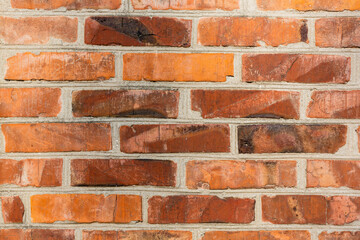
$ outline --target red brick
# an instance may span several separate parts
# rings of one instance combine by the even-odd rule
[[[250,199],[226,198],[221,199],[215,196],[207,196],[203,195],[193,196],[186,195],[188,196],[169,196],[167,197],[155,196],[149,199],[148,222],[152,224],[184,223],[251,223],[254,219],[254,212],[255,200]]]
[[[94,222],[107,223],[128,223],[132,221],[142,221],[142,209],[141,196],[129,195],[107,195],[109,196],[90,194],[47,194],[45,195],[37,195],[31,196],[31,217],[33,223],[53,223],[57,221],[71,221],[79,223],[90,223]]]
[[[188,188],[194,189],[198,188],[213,189],[222,189],[261,188],[290,187],[296,186],[296,161],[253,161],[249,160],[244,162],[227,160],[221,161],[213,160],[211,161],[191,161],[186,164],[186,181]]]
[[[335,160],[307,160],[307,188],[328,187],[332,187],[336,188],[345,187],[360,190],[360,162],[356,160],[355,161]]]
[[[360,47],[360,18],[326,18],[322,19],[316,20],[315,28],[316,34],[316,45],[320,47],[350,48],[355,48]]]
[[[287,195],[279,195],[274,197],[262,196],[262,211],[263,221],[267,221],[276,224],[326,224],[326,220],[327,218],[326,214],[327,206],[326,198],[322,196],[312,195],[314,196],[295,195],[291,196]]]
[[[111,149],[111,128],[109,124],[101,123],[36,123],[32,124],[4,124],[1,126],[5,139],[5,152],[58,152],[81,151],[107,151]]]
[[[359,240],[360,238],[360,231],[356,231],[358,232],[334,232],[330,233],[326,232],[322,232],[319,236],[319,240]]]
[[[160,17],[122,17],[118,16],[108,17],[99,17],[88,17],[85,22],[85,43],[95,45],[111,45],[134,46],[161,46],[184,47],[190,47],[191,43],[191,31],[192,21],[183,19]]]
[[[22,223],[23,221],[24,210],[24,206],[22,201],[19,196],[12,196],[8,197],[1,197],[2,217],[3,215],[4,223]]]
[[[165,124],[163,125],[142,125],[122,126],[120,129],[120,141],[121,151],[127,153],[159,153],[204,152],[230,152],[230,134],[228,125],[206,125],[184,124]]]
[[[21,53],[7,59],[8,67],[5,77],[6,80],[25,80],[23,81],[34,80],[61,81],[83,81],[106,80],[115,77],[115,58],[113,54],[109,53],[85,52],[43,52],[39,54],[34,54],[29,52],[27,53]]]
[[[18,185],[23,187],[28,186],[43,187],[62,186],[62,169],[63,159],[30,159],[20,160],[0,159],[0,184],[11,184]]]
[[[5,26],[0,29],[0,41],[2,41],[6,44],[45,44],[49,42],[51,38],[56,39],[62,40],[63,42],[71,43],[77,41],[77,32],[78,22],[77,18],[72,18],[60,16],[55,17],[30,17],[20,18],[0,17],[0,26]]]
[[[351,69],[351,58],[349,57],[334,55],[311,55],[289,54],[245,54],[242,58],[242,81],[247,82],[280,82],[303,83],[346,83],[350,81]]]
[[[0,107],[1,105],[0,117],[56,117],[59,113],[61,109],[61,103],[60,98],[61,94],[61,90],[57,88],[4,88],[0,90]]]
[[[239,0],[232,0],[210,1],[193,0],[191,1],[183,0],[177,1],[173,1],[151,0],[132,0],[132,5],[134,9],[139,10],[143,10],[149,8],[153,10],[170,10],[168,9],[175,10],[214,10],[218,9],[225,10],[232,10],[239,9]]]
[[[308,42],[308,35],[307,20],[279,18],[274,19],[262,17],[253,18],[237,17],[213,17],[211,18],[203,18],[199,20],[198,31],[198,43],[205,46],[236,46],[251,47],[260,46],[263,44],[267,46],[276,46],[302,42]]]
[[[71,161],[71,186],[121,186],[142,185],[165,186],[175,186],[177,164],[171,161],[149,160],[111,159],[76,159]]]
[[[144,80],[149,81],[165,81],[188,82],[202,82],[206,81],[211,82],[226,82],[226,76],[234,76],[234,54],[210,53],[139,53],[128,53],[123,55],[123,80],[138,81]]]
[[[11,4],[13,8],[28,9],[43,9],[50,10],[59,8],[64,7],[68,10],[92,9],[109,9],[113,10],[119,8],[121,4],[121,0],[92,0],[88,1],[78,0],[66,0],[68,1],[60,0],[49,0],[45,1],[41,0],[11,0]]]
[[[297,240],[311,240],[310,232],[306,231],[235,231],[231,232],[219,231],[214,231],[212,232],[206,232],[202,238],[202,240],[290,240],[288,239]]]
[[[63,229],[59,230],[51,229],[0,229],[0,239],[3,240],[58,240],[75,240],[75,234],[74,230]]]
[[[139,117],[162,118],[177,118],[178,114],[179,95],[179,91],[148,90],[85,90],[73,92],[72,103],[73,113],[75,117]]]
[[[276,118],[299,119],[300,94],[298,92],[278,91],[246,90],[191,90],[191,98],[192,110],[196,111],[200,111],[203,118],[234,118],[238,117],[269,118]]]
[[[337,91],[333,90],[331,91],[317,91],[313,92],[312,96],[312,100],[309,105],[307,111],[307,116],[311,118],[323,118],[346,119],[360,119],[360,90],[346,91]]]
[[[192,240],[192,233],[187,231],[179,231],[157,230],[143,230],[121,231],[93,231],[83,230],[83,240],[118,240],[122,239],[127,240],[125,239],[132,240],[138,239],[147,240],[153,240],[157,239],[162,240]]]
[[[351,223],[360,220],[360,197],[339,196],[336,196],[332,197],[328,197],[327,220],[328,224],[339,225],[343,225]]]
[[[239,153],[335,153],[346,144],[347,126],[341,125],[288,125],[270,124],[268,125],[242,125],[238,127]]]
[[[348,10],[352,11],[356,10],[360,10],[360,2],[357,0],[286,0],[288,1],[280,0],[257,0],[258,9],[262,10],[273,11],[291,9],[302,11],[322,11],[320,10],[329,11],[341,11]]]

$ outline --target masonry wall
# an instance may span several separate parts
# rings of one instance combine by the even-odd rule
[[[360,0],[220,0],[214,1],[186,0],[1,0],[0,24],[0,188],[1,194],[0,239],[112,240],[124,239],[199,240],[226,239],[356,240],[360,240],[360,155],[359,151],[360,115]]]

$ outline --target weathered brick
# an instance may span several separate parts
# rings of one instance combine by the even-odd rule
[[[4,88],[0,90],[0,117],[56,117],[59,113],[61,109],[61,103],[60,98],[61,94],[61,90],[57,88]]]
[[[101,123],[36,123],[32,124],[4,124],[1,126],[5,139],[5,152],[58,152],[81,151],[107,151],[111,149],[111,128],[109,124]]]
[[[246,90],[191,90],[191,98],[192,110],[196,111],[200,111],[203,118],[234,118],[238,117],[269,118],[280,118],[299,119],[300,94],[298,92],[278,91]]]
[[[332,232],[330,233],[326,232],[322,232],[319,236],[319,240],[359,240],[360,238],[360,231],[355,232],[351,232],[347,231],[348,232]]]
[[[332,197],[328,197],[327,220],[328,224],[339,225],[344,225],[356,221],[360,220],[360,197],[339,196],[336,196]]]
[[[11,184],[18,185],[23,187],[27,186],[44,187],[61,186],[62,182],[62,169],[63,159],[28,159],[22,160],[0,159],[0,184]]]
[[[22,201],[19,196],[12,196],[8,197],[3,196],[1,199],[2,214],[4,221],[4,223],[22,223],[23,221],[24,210],[24,206]]]
[[[190,82],[202,82],[206,81],[211,82],[226,82],[226,76],[234,76],[234,54],[210,53],[195,53],[191,54],[187,53],[129,53],[123,55],[123,80],[138,81],[144,80],[151,81],[167,81]]]
[[[43,52],[39,54],[34,54],[29,52],[27,53],[20,53],[7,59],[8,67],[5,77],[6,80],[36,80],[59,81],[83,81],[106,80],[115,77],[115,58],[112,53],[82,52]]]
[[[0,239],[3,240],[45,240],[43,239],[50,240],[75,240],[75,232],[74,230],[64,229],[59,230],[57,229],[0,229]]]
[[[111,17],[99,17],[88,17],[85,22],[85,43],[95,45],[111,45],[134,46],[161,46],[184,47],[190,47],[191,43],[191,27],[192,21],[183,19],[160,17],[121,17],[117,16]]]
[[[251,223],[254,219],[254,212],[255,200],[250,199],[226,198],[221,199],[215,196],[200,195],[196,196],[183,195],[185,196],[171,196],[165,197],[155,196],[149,199],[148,222],[152,224],[185,223]]]
[[[230,134],[228,125],[218,125],[214,124],[208,125],[182,124],[165,124],[163,125],[142,125],[122,126],[120,129],[120,143],[121,151],[127,153],[170,153],[193,152],[230,152]]]
[[[202,18],[199,20],[198,31],[198,43],[205,46],[241,46],[252,47],[264,45],[269,46],[276,46],[302,42],[308,42],[308,29],[306,20],[296,19],[278,18],[274,19],[262,17],[253,18],[237,17],[213,17],[211,18]]]
[[[137,239],[148,240],[153,240],[157,239],[162,240],[192,240],[192,233],[187,231],[179,231],[157,230],[143,230],[121,231],[92,231],[84,230],[83,233],[83,240],[118,240],[122,239],[127,240],[133,240]]]
[[[245,54],[242,58],[242,81],[247,82],[275,82],[310,83],[346,83],[350,81],[351,69],[351,58],[349,57],[334,55],[311,55],[289,54]]]
[[[262,211],[263,221],[267,221],[276,224],[326,224],[327,215],[326,217],[327,203],[326,198],[322,196],[313,195],[304,196],[306,195],[279,195],[274,197],[262,196]]]
[[[141,160],[119,159],[76,159],[71,161],[71,186],[119,186],[142,185],[165,186],[175,186],[176,178],[175,180],[177,164],[171,161],[151,160]]]
[[[90,194],[46,194],[44,195],[35,195],[31,196],[31,218],[33,223],[52,223],[56,221],[72,221],[80,223],[89,223],[93,222],[108,223],[128,223],[132,221],[142,221],[142,211],[141,196],[131,195],[107,195],[109,196]]]
[[[316,45],[320,47],[350,48],[356,48],[360,47],[360,18],[353,18],[349,17],[349,18],[344,17],[342,18],[328,18],[320,19],[316,20],[315,28],[316,34]]]
[[[347,127],[343,125],[288,125],[270,124],[268,125],[242,125],[238,127],[239,153],[335,153],[346,144]]]
[[[177,118],[178,114],[179,95],[179,91],[148,90],[84,90],[73,92],[72,105],[73,113],[75,117],[140,117],[163,118]]]
[[[200,188],[211,189],[221,189],[258,188],[292,187],[296,186],[296,161],[251,161],[249,160],[244,162],[227,160],[219,161],[213,160],[211,161],[191,161],[186,164],[186,182],[188,187],[192,189]]]
[[[137,10],[142,10],[150,8],[153,10],[170,10],[168,9],[175,10],[214,10],[218,9],[225,10],[232,10],[239,9],[239,0],[228,0],[212,1],[190,0],[192,1],[184,0],[180,0],[175,1],[173,0],[169,1],[155,0],[132,0],[132,6]]]
[[[119,8],[121,4],[121,0],[86,0],[88,1],[80,0],[45,0],[47,1],[39,0],[11,0],[11,5],[13,8],[28,9],[43,9],[50,10],[59,8],[64,7],[68,10],[92,9],[109,9],[113,10]]]
[[[206,232],[202,238],[202,240],[290,240],[288,239],[297,240],[311,240],[310,232],[306,231],[233,231],[229,232],[221,231],[213,231],[211,232]]]
[[[346,187],[360,190],[360,162],[355,160],[356,161],[334,160],[307,160],[307,187],[311,188],[324,187],[336,187],[334,188]]]
[[[302,11],[322,11],[320,10],[329,11],[341,11],[348,10],[352,11],[356,10],[360,10],[360,2],[357,0],[286,0],[288,1],[280,0],[257,0],[257,4],[259,9],[263,10],[272,11],[291,9]]]
[[[0,29],[0,41],[7,44],[45,44],[49,42],[51,38],[58,39],[69,43],[77,41],[77,32],[78,22],[77,18],[72,18],[60,16],[56,17],[30,17],[20,18],[0,17],[0,26],[3,26]]]
[[[346,119],[360,119],[360,90],[346,91],[340,91],[332,90],[330,91],[317,91],[313,92],[312,96],[312,100],[309,105],[307,111],[307,116],[311,118],[323,118]]]

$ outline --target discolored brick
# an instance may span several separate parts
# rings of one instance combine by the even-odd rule
[[[5,77],[6,80],[19,80],[24,81],[35,80],[58,81],[85,81],[106,80],[115,77],[115,58],[112,53],[82,52],[42,52],[38,54],[31,53],[19,53],[7,60],[8,68]]]
[[[111,17],[99,17],[88,17],[85,22],[85,43],[95,45],[111,45],[134,46],[161,46],[184,47],[190,47],[191,43],[191,27],[192,21],[183,19],[160,17],[121,17],[117,16]]]
[[[335,153],[346,144],[347,128],[345,125],[288,125],[270,124],[268,125],[242,125],[238,127],[239,153]]]
[[[142,221],[142,211],[141,196],[131,195],[107,195],[109,196],[90,194],[46,194],[44,195],[35,195],[31,196],[31,218],[33,223],[53,223],[57,221],[73,221],[79,223],[90,223],[94,222],[107,223],[128,223],[132,221]]]
[[[198,44],[206,46],[233,46],[254,47],[263,45],[276,47],[276,46],[292,44],[293,43],[308,42],[308,32],[307,21],[301,19],[279,18],[274,19],[263,17],[250,18],[242,17],[214,17],[210,18],[202,18],[199,20],[198,31]]]
[[[230,134],[228,125],[218,125],[214,124],[206,125],[184,124],[165,124],[163,125],[142,125],[122,126],[120,129],[120,147],[122,152],[129,153],[164,153],[213,152],[230,152]]]
[[[61,109],[61,100],[60,102],[61,90],[58,88],[4,88],[0,90],[0,117],[56,117],[59,113]]]
[[[165,118],[177,118],[178,114],[179,95],[179,91],[148,90],[84,90],[73,92],[72,106],[74,117],[136,117]]]
[[[296,161],[254,161],[248,160],[244,162],[225,160],[222,161],[214,160],[212,161],[191,161],[186,164],[186,181],[188,188],[195,189],[199,188],[214,189],[224,189],[261,188],[292,187],[296,186]]]
[[[4,223],[23,223],[24,207],[23,203],[19,196],[13,196],[7,197],[3,196],[1,197],[1,202],[2,214],[4,221]]]
[[[196,196],[184,195],[182,196],[171,196],[165,197],[155,196],[149,199],[148,222],[152,224],[184,223],[251,223],[254,219],[254,214],[255,200],[250,199],[226,198],[221,199],[216,196],[210,196],[202,195]]]
[[[68,10],[92,9],[109,9],[113,10],[119,8],[121,4],[121,0],[86,0],[88,1],[80,0],[45,0],[47,1],[39,0],[11,0],[11,5],[13,8],[26,9],[40,9],[51,10],[59,8],[64,7]]]
[[[337,55],[311,55],[289,54],[245,54],[242,58],[242,80],[245,82],[279,82],[302,83],[334,83],[338,84],[350,82],[351,70],[351,58]]]
[[[127,81],[139,81],[143,80],[150,81],[165,81],[188,82],[226,82],[226,76],[234,76],[234,54],[210,53],[131,53],[123,54],[123,79]]]
[[[306,231],[298,231],[294,230],[292,231],[230,231],[227,232],[223,231],[218,231],[206,232],[202,238],[202,240],[290,240],[288,239],[297,240],[311,240],[310,232]]]
[[[157,230],[143,230],[121,231],[92,231],[85,230],[83,233],[83,240],[117,240],[124,239],[133,240],[137,239],[146,240],[153,240],[157,239],[162,240],[192,240],[192,233],[187,231],[179,231]]]
[[[239,9],[239,0],[229,0],[211,1],[191,0],[192,1],[185,0],[170,1],[154,0],[132,0],[132,6],[137,10],[142,10],[150,8],[153,10],[170,10],[168,9],[175,10],[214,10],[218,9],[225,10],[232,10]]]
[[[70,229],[15,229],[0,229],[0,239],[9,240],[45,240],[43,239],[50,240],[75,240],[75,231]]]
[[[343,231],[345,232],[332,232],[330,233],[326,232],[322,232],[319,236],[319,240],[359,240],[360,238],[360,231],[354,232],[346,231],[348,232]]]
[[[360,10],[360,2],[357,0],[290,0],[286,1],[282,0],[257,0],[257,5],[260,10],[274,11],[281,10],[292,9],[302,11],[340,11],[349,10],[351,11]]]
[[[298,92],[278,91],[246,90],[191,90],[191,98],[192,110],[196,111],[200,111],[203,118],[234,118],[238,117],[267,118],[280,118],[299,119],[300,94]]]
[[[332,197],[328,197],[328,207],[326,213],[327,211],[327,220],[328,224],[339,225],[343,225],[351,223],[360,220],[360,197],[338,196],[334,196]]]

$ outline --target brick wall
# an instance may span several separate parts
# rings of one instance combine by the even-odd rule
[[[354,0],[191,0],[1,0],[0,33],[0,189],[1,193],[0,240],[122,240],[171,240],[266,240],[360,240],[360,86],[360,0]]]

